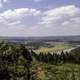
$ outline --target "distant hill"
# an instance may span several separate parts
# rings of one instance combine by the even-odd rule
[[[17,42],[18,40],[18,42],[25,41],[80,41],[80,36],[49,36],[47,37],[0,37],[0,40],[9,41],[13,42]]]

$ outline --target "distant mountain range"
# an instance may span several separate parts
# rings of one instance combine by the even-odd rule
[[[0,37],[0,41],[5,41],[16,42],[19,41],[17,42],[26,41],[80,41],[80,36],[49,36],[45,37]]]

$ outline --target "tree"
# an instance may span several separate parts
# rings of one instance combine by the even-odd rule
[[[26,49],[24,45],[20,45],[21,54],[22,54],[25,59],[25,66],[27,69],[25,75],[25,79],[30,80],[31,75],[30,70],[30,69],[32,58],[29,51]]]
[[[29,51],[26,49],[24,45],[12,45],[5,43],[0,43],[0,80],[9,80],[13,79],[11,80],[16,80],[20,77],[24,77],[22,78],[26,77],[27,80],[30,80],[31,73],[30,75],[30,69],[32,58]],[[21,71],[21,74],[18,70],[20,65],[25,67],[25,69],[23,73],[23,75]],[[22,64],[19,64],[20,58],[21,56],[24,64],[20,63]]]

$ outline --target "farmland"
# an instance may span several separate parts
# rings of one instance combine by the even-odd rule
[[[67,43],[60,42],[56,42],[51,44],[53,46],[51,47],[41,47],[35,50],[33,50],[37,53],[43,52],[41,53],[55,52],[53,53],[67,49],[73,48],[71,47],[73,46]]]

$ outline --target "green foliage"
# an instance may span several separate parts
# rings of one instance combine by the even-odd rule
[[[66,52],[62,51],[61,54],[56,53],[52,53],[54,54],[48,52],[47,54],[42,53],[42,52],[39,54],[37,54],[33,51],[31,51],[33,56],[37,59],[36,60],[40,61],[41,62],[49,63],[53,64],[56,63],[54,64],[61,63],[70,63],[79,64],[80,62],[80,48],[77,48],[75,49],[70,52]]]
[[[62,50],[61,54],[54,53],[52,54],[48,52],[48,54],[44,54],[41,52],[40,54],[36,54],[33,50],[29,51],[25,48],[25,46],[21,44],[19,45],[11,45],[7,43],[1,42],[0,45],[0,80],[80,80],[80,64],[79,66],[80,60],[80,48],[78,48],[74,50],[73,49],[70,53],[66,52],[65,54]]]
[[[0,45],[0,80],[30,80],[30,75],[27,74],[30,74],[30,68],[31,64],[30,66],[32,59],[30,53],[25,47],[25,46],[21,44],[19,45],[10,45],[7,43],[1,42]]]
[[[80,70],[79,72],[80,68],[80,65],[75,64],[77,65],[73,64],[59,64],[55,65],[46,63],[41,63],[37,62],[36,64],[34,61],[33,72],[35,73],[34,76],[35,77],[37,78],[34,80],[80,80]]]

